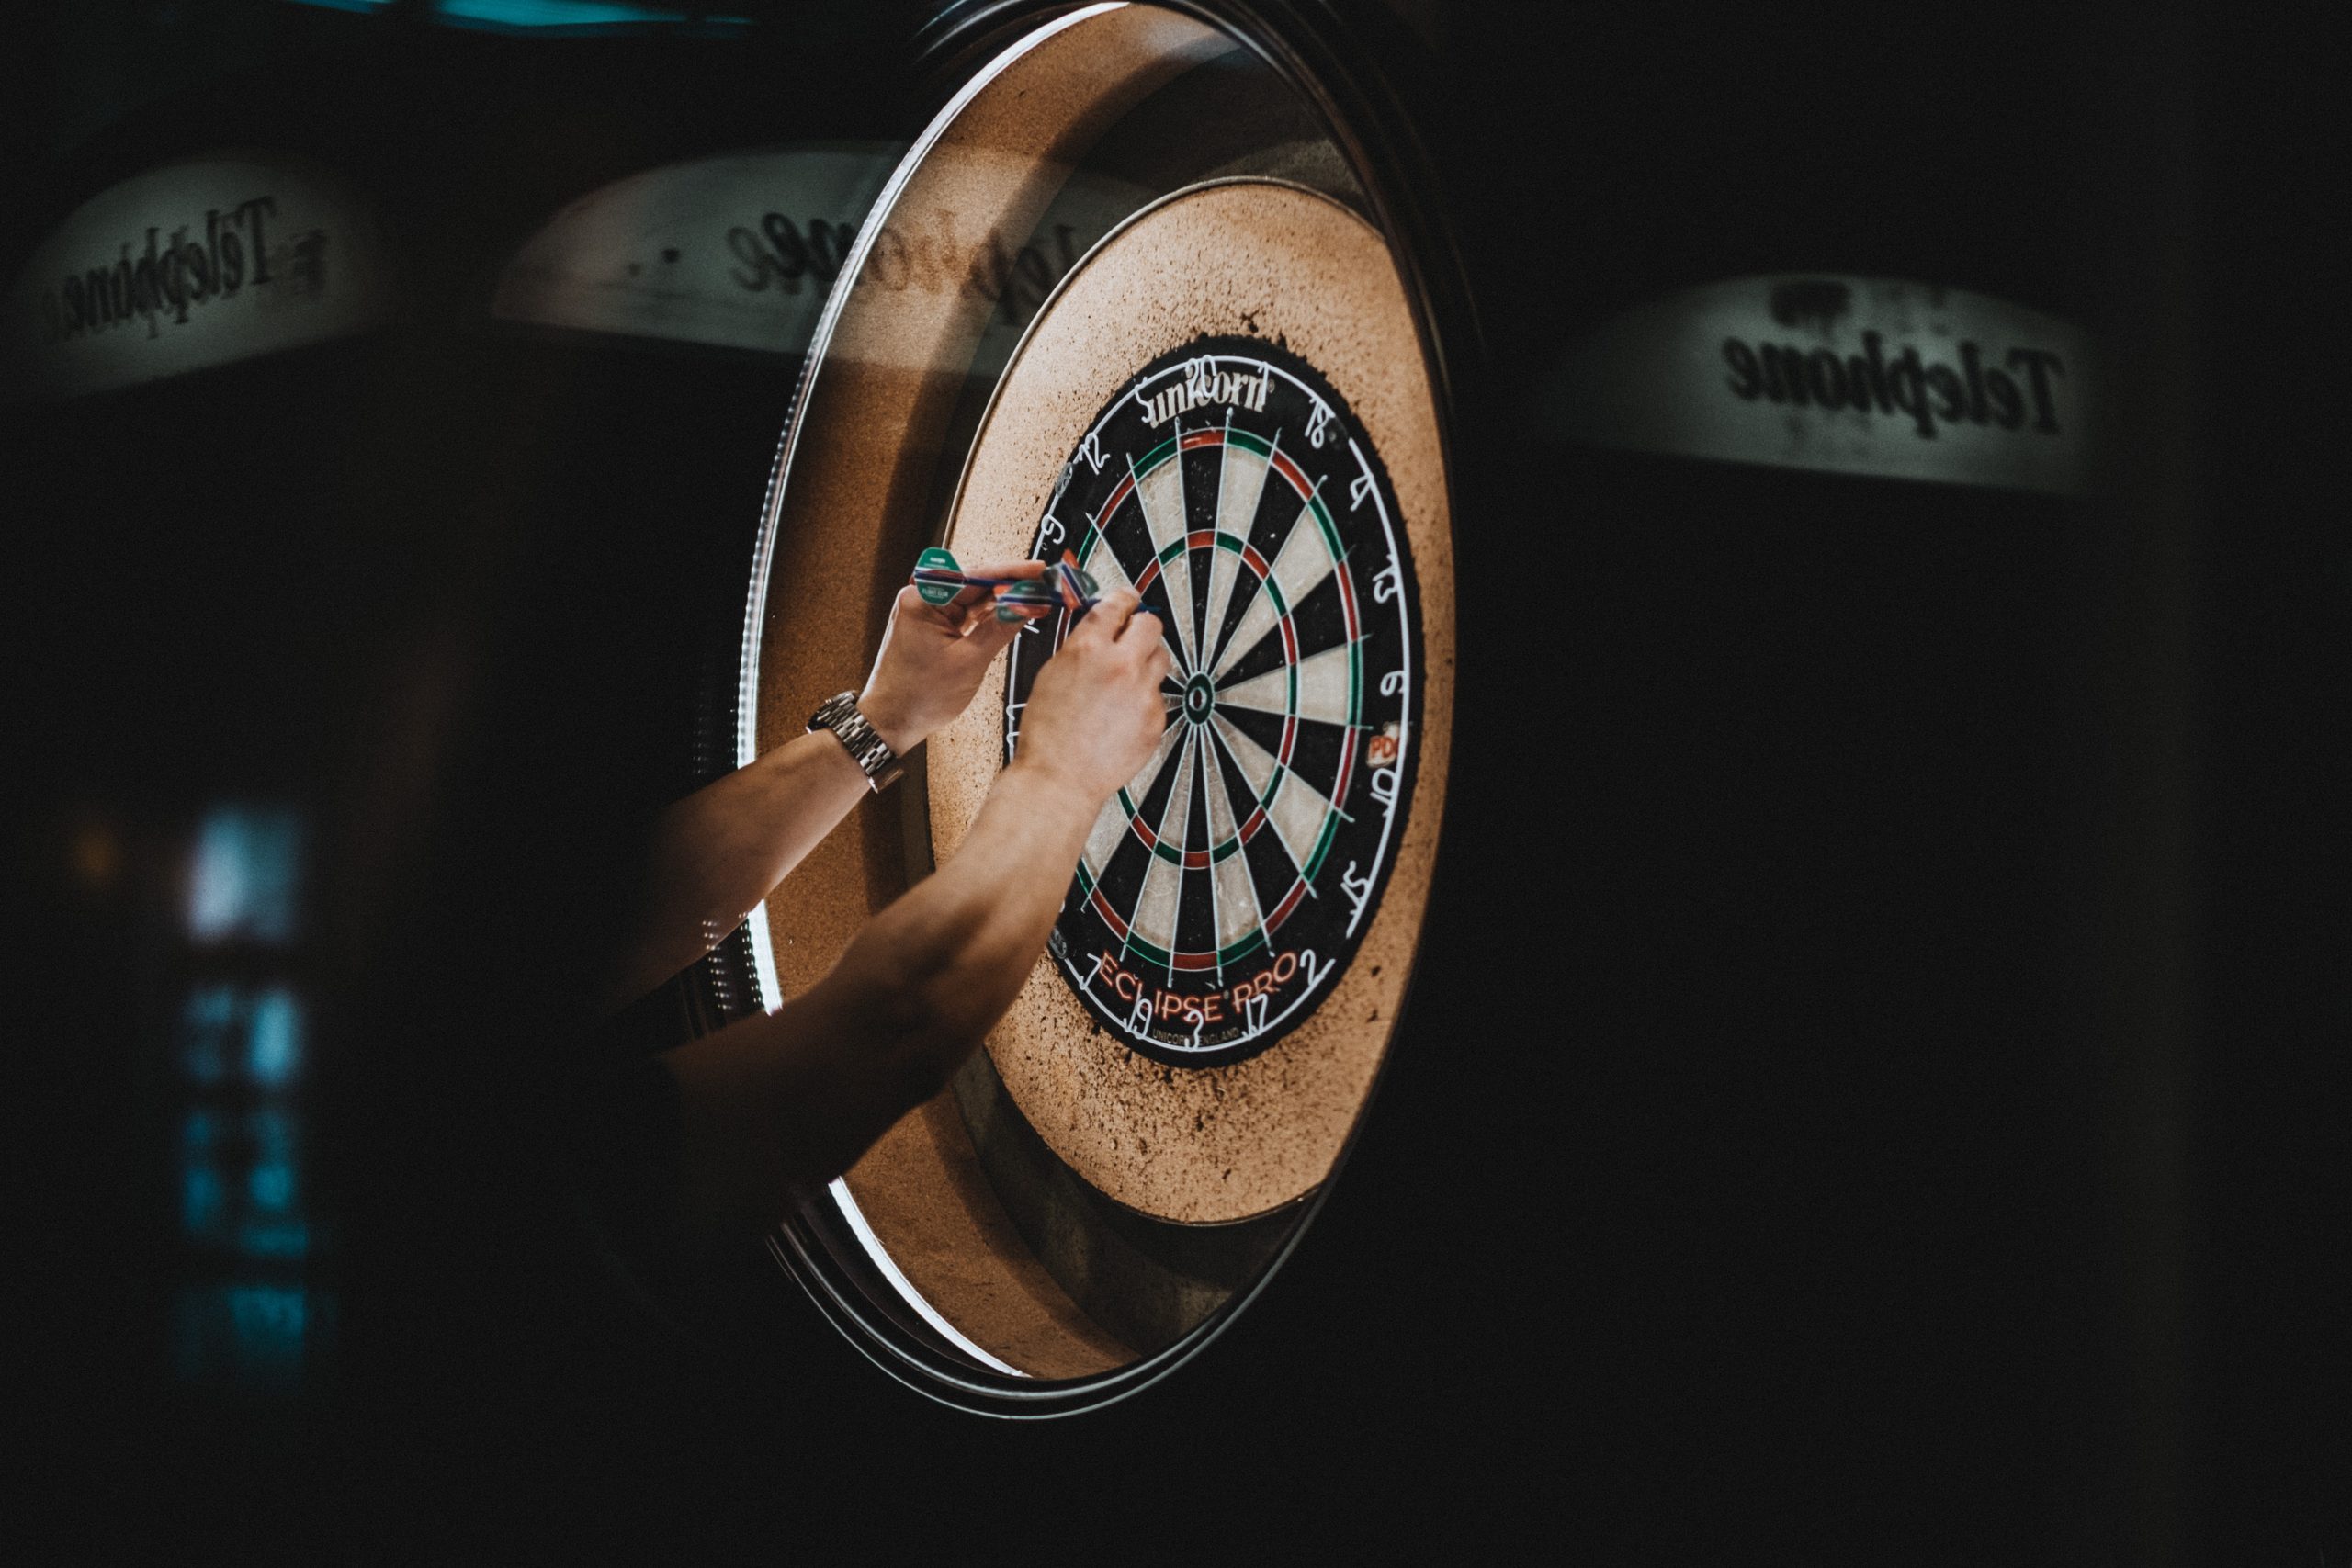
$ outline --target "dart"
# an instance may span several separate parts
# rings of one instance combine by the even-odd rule
[[[965,587],[983,587],[997,592],[1012,585],[1035,581],[1024,578],[990,578],[964,574],[952,552],[936,547],[922,550],[910,579],[924,602],[933,605],[945,605]]]
[[[995,613],[1000,621],[1008,622],[1023,618],[1032,611],[1041,614],[1063,607],[1065,586],[1039,579],[1021,579],[997,591]]]
[[[1010,622],[1030,608],[1046,609],[1059,608],[1078,616],[1099,603],[1099,583],[1077,566],[1071,553],[1067,550],[1043,579],[1024,580],[997,592],[999,619]]]
[[[1095,580],[1078,567],[1073,553],[1065,548],[1060,561],[1053,569],[1052,575],[1058,586],[1063,607],[1075,613],[1096,603],[1100,586]]]
[[[950,550],[936,547],[922,550],[910,579],[925,604],[945,605],[966,588],[979,587],[991,592],[998,619],[1007,622],[1059,609],[1080,615],[1099,602],[1099,583],[1078,566],[1069,551],[1042,577],[1000,578],[966,573]]]

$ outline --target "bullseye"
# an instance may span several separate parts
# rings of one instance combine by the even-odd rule
[[[1195,724],[1206,724],[1215,708],[1216,690],[1213,680],[1208,675],[1196,673],[1186,682],[1183,695],[1183,709],[1186,718]]]

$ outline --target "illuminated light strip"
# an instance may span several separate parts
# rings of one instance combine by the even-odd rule
[[[1026,1378],[1030,1375],[995,1357],[962,1334],[919,1292],[897,1266],[862,1213],[844,1180],[837,1178],[828,1184],[828,1192],[869,1257],[899,1295],[922,1319],[957,1348],[990,1369],[1013,1377]]]
[[[750,911],[745,923],[752,949],[759,1003],[764,1012],[772,1014],[780,1008],[783,998],[780,977],[775,964],[765,904],[763,900]]]

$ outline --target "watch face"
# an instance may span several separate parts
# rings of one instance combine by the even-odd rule
[[[1202,1067],[1257,1055],[1306,1018],[1348,964],[1377,904],[1408,809],[1419,683],[1419,601],[1396,502],[1377,451],[1329,382],[1300,355],[1254,338],[1203,338],[1147,364],[1103,408],[1068,461],[1033,545],[1036,558],[1058,561],[1067,549],[1105,592],[1131,585],[1164,625],[1173,667],[1163,689],[1170,722],[1156,756],[1103,809],[1090,835],[1049,947],[1061,974],[1102,1026],[1136,1051],[1164,1063]],[[1013,644],[1004,711],[1007,756],[1018,750],[1021,714],[1040,670],[1073,624],[1066,613],[1035,626]]]

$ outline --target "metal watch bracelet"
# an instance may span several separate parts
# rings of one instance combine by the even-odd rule
[[[896,781],[904,772],[902,761],[856,705],[854,691],[843,691],[828,699],[815,711],[808,724],[808,730],[830,729],[867,777],[871,790],[878,792]]]

